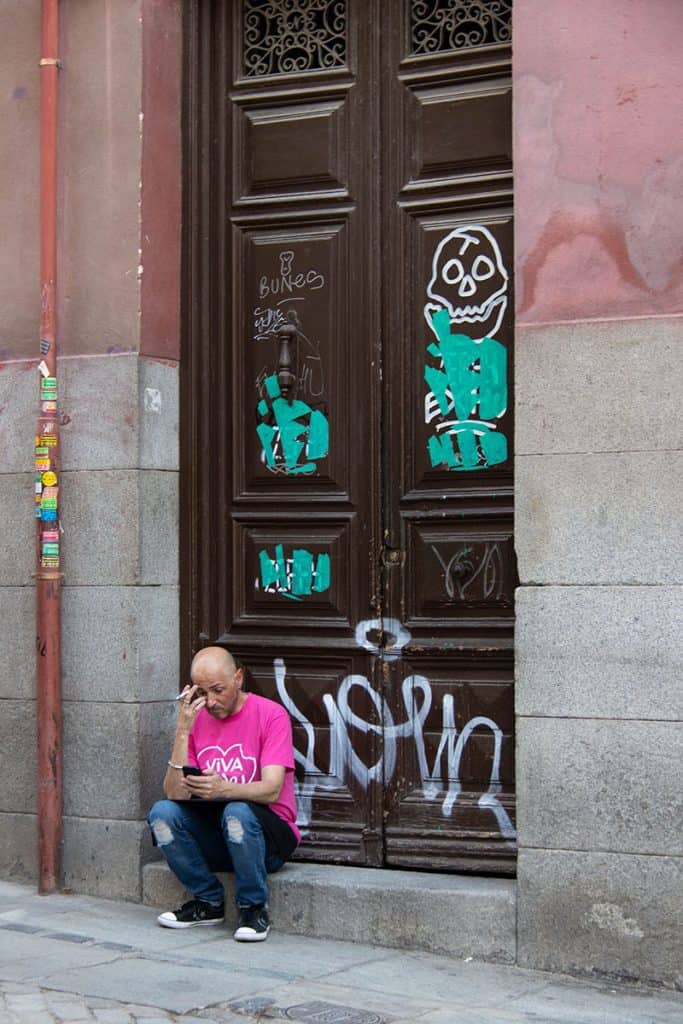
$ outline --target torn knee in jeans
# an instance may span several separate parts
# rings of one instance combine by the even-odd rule
[[[170,844],[174,838],[172,830],[167,823],[161,820],[158,820],[151,823],[151,828],[155,839],[158,846],[162,847],[162,846]]]
[[[227,828],[229,841],[240,844],[243,841],[244,833],[243,825],[239,819],[233,816],[227,816]]]

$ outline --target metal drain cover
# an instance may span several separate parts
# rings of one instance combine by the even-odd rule
[[[301,1024],[385,1024],[384,1018],[374,1013],[351,1007],[319,1001],[313,1001],[290,1007],[282,1011],[285,1017]]]

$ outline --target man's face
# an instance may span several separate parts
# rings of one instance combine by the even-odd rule
[[[244,696],[242,692],[243,674],[242,670],[238,669],[233,672],[227,670],[212,659],[207,659],[197,662],[192,672],[192,681],[197,687],[193,700],[203,696],[206,701],[205,707],[208,713],[219,720],[230,716],[240,709],[244,701]]]

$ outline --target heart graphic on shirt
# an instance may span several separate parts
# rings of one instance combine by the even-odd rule
[[[242,784],[253,781],[256,775],[257,766],[255,758],[244,754],[241,743],[235,743],[225,750],[217,745],[207,746],[198,752],[197,759],[202,769],[213,771],[227,781]]]

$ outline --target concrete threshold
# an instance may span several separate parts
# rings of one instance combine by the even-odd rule
[[[331,939],[510,964],[516,961],[516,883],[512,880],[294,862],[269,877],[271,918],[274,929],[288,934]],[[143,903],[156,907],[173,910],[188,897],[164,862],[153,862],[143,868]],[[233,876],[220,874],[226,893],[226,911],[234,901]]]

